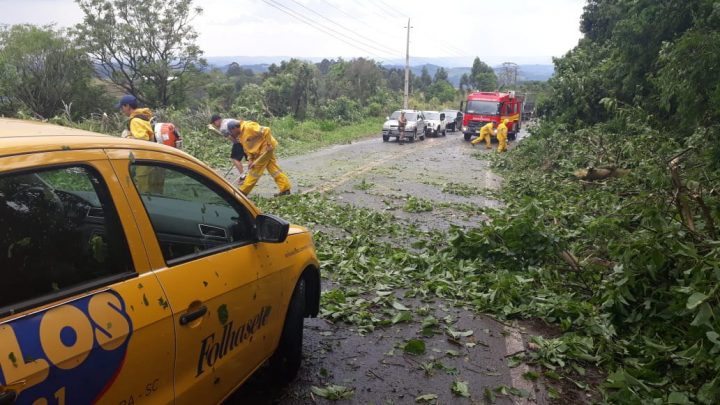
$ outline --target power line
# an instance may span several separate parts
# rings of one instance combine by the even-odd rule
[[[472,56],[472,54],[462,49],[456,47],[450,44],[450,40],[442,42],[434,38],[430,38],[429,41],[442,46],[444,51],[449,51],[450,56],[465,57]],[[353,19],[357,20],[355,17],[338,8],[338,7],[330,3],[326,0],[321,0],[325,3]],[[380,15],[383,19],[397,23],[397,17],[386,15]],[[377,5],[372,2],[376,1],[380,2],[388,8],[394,8],[382,0],[372,0],[368,2],[377,8]]]
[[[375,54],[364,47],[353,43],[332,33],[333,30],[325,28],[322,25],[318,24],[311,19],[303,16],[295,11],[275,2],[274,0],[262,0],[263,2],[272,7],[315,29],[320,31],[354,48],[366,53],[370,56],[380,59],[387,59],[386,57],[382,57]]]
[[[310,8],[304,5],[296,0],[290,0],[294,3],[303,8],[337,26],[342,29],[352,33],[353,34],[370,42],[369,44],[359,40],[356,40],[357,42],[362,43],[368,46],[383,52],[388,52],[400,55],[400,52],[396,49],[389,48],[384,45],[356,32],[353,32],[344,26],[330,19]],[[377,47],[372,45],[376,43]]]
[[[327,26],[308,16],[283,4],[278,0],[268,0],[271,2],[279,6],[297,16],[298,16],[316,26],[340,36],[346,40],[355,43],[357,48],[359,46],[366,51],[374,52],[378,52],[382,55],[391,55],[392,53],[369,44],[367,44],[351,36]],[[370,50],[374,49],[374,51]]]
[[[379,10],[386,16],[387,16],[392,19],[397,19],[398,17],[391,15],[384,7],[380,6],[372,0],[371,0],[367,2],[372,5],[374,6]],[[391,8],[392,10],[392,7],[388,7]]]
[[[354,21],[361,27],[366,25],[363,21],[358,20],[356,16],[349,13],[335,5],[326,0],[321,0],[322,2],[341,13],[347,17]],[[377,29],[374,30],[377,32],[383,34],[388,37],[393,37],[399,35],[396,33],[388,33],[388,31]],[[388,19],[383,16],[380,17]]]

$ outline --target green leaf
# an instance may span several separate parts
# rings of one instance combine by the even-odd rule
[[[434,394],[425,394],[419,396],[415,398],[415,402],[419,402],[417,403],[424,402],[433,403],[438,399],[438,395]]]
[[[687,309],[693,309],[704,302],[708,297],[704,294],[699,292],[695,292],[688,298],[687,303],[686,305]]]
[[[465,381],[455,380],[451,386],[451,390],[454,395],[464,397],[470,397],[469,387],[467,382]]]
[[[407,341],[403,348],[404,352],[413,355],[421,355],[425,353],[426,349],[425,342],[421,340],[416,339],[412,339]]]
[[[409,311],[411,310],[402,304],[396,301],[395,300],[392,304],[392,307],[397,310],[402,311]]]
[[[533,371],[528,371],[522,375],[523,377],[524,378],[531,381],[536,381],[540,376],[541,375],[537,372]]]
[[[314,386],[311,387],[311,392],[314,394],[326,399],[331,400],[350,399],[354,394],[354,390],[351,389],[344,386],[330,384],[323,388],[321,388]]]
[[[667,403],[670,404],[692,404],[692,403],[689,399],[686,393],[680,392],[678,392],[674,391],[676,392],[671,392],[669,396],[668,395]]]
[[[412,314],[408,311],[398,311],[391,320],[392,324],[396,324],[402,322],[408,322],[412,321]]]
[[[224,325],[228,322],[229,314],[228,309],[226,304],[222,304],[217,308],[218,319],[221,324]]]
[[[704,325],[711,326],[710,321],[713,316],[713,312],[709,304],[706,302],[701,304],[698,312],[691,324],[691,326],[700,326]]]

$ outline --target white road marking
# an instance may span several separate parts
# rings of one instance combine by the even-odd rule
[[[526,391],[530,396],[529,398],[513,397],[513,403],[517,405],[526,405],[537,404],[535,397],[535,388],[534,383],[524,378],[523,375],[531,370],[527,364],[523,363],[518,366],[510,369],[510,374],[512,387]],[[505,340],[507,355],[518,353],[526,350],[524,343],[523,337],[518,329],[506,326],[505,330],[507,334]]]

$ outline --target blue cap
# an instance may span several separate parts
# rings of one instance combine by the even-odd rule
[[[132,95],[124,95],[116,105],[117,106],[114,107],[119,108],[123,105],[128,105],[132,108],[137,108],[138,106],[138,102],[136,97]]]

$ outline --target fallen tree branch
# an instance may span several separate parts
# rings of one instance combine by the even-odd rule
[[[675,203],[684,225],[695,234],[696,232],[694,221],[688,200],[689,200],[687,189],[683,183],[680,173],[680,164],[682,160],[682,155],[690,149],[688,149],[672,159],[668,165],[670,171],[672,183],[674,189],[673,196]]]

